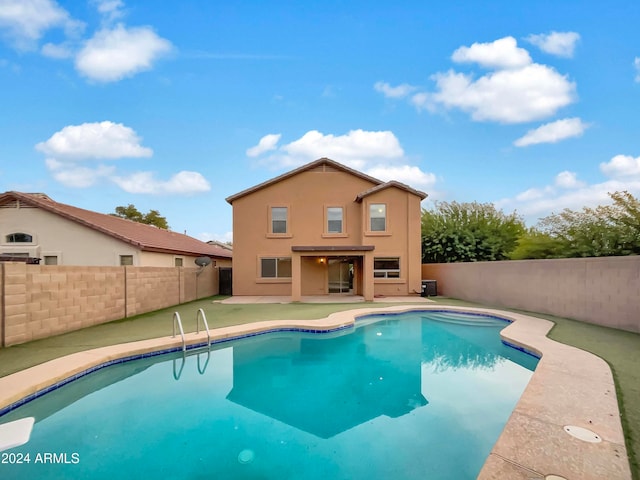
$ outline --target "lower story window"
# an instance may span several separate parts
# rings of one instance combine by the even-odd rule
[[[182,267],[183,265],[183,258],[177,257],[175,257],[174,260],[174,266],[178,267]]]
[[[279,257],[275,258],[261,258],[261,278],[291,278],[291,273],[292,269],[290,257]]]
[[[400,278],[400,257],[386,257],[384,258],[374,258],[374,278]]]
[[[120,265],[123,266],[129,266],[133,265],[133,256],[131,255],[121,255],[120,258]]]

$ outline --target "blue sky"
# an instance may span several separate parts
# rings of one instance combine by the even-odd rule
[[[0,0],[0,191],[44,192],[57,201],[105,213],[132,202],[140,210],[158,209],[173,229],[201,239],[231,240],[232,212],[224,198],[317,158],[328,157],[384,180],[396,179],[428,193],[427,209],[433,200],[493,202],[506,212],[518,211],[530,224],[555,211],[607,203],[607,193],[625,189],[640,196],[640,3],[636,1],[460,1],[456,2],[270,1],[44,0]]]

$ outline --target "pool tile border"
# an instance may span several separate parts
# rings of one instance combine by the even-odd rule
[[[212,330],[212,345],[274,332],[331,333],[353,328],[357,319],[378,314],[398,314],[411,311],[457,312],[491,317],[509,322],[501,332],[502,341],[509,346],[540,358],[538,366],[480,472],[478,479],[541,479],[551,474],[569,479],[594,480],[602,478],[628,480],[632,478],[628,461],[611,370],[604,360],[590,353],[553,341],[546,336],[554,323],[542,319],[500,310],[460,307],[398,305],[385,308],[365,308],[336,312],[323,319],[313,320],[266,321]],[[182,341],[172,336],[111,346],[73,354],[0,378],[0,416],[88,374],[109,366],[141,358],[182,351]],[[600,444],[592,444],[575,439],[564,432],[564,425],[576,425],[595,431],[604,439]],[[187,334],[187,351],[207,345],[206,333]]]

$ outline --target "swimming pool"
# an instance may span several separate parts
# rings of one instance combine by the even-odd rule
[[[327,334],[279,332],[224,343],[185,358],[180,354],[165,355],[112,366],[82,378],[29,403],[0,418],[0,423],[28,416],[37,418],[30,442],[10,451],[30,455],[30,464],[1,464],[2,478],[106,478],[119,477],[202,478],[475,478],[532,374],[538,359],[503,344],[498,333],[507,323],[494,317],[426,311],[370,316],[359,320],[354,328]],[[38,453],[55,453],[67,463],[35,463]]]

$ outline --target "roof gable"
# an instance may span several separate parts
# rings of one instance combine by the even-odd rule
[[[225,199],[230,205],[236,200],[299,174],[303,172],[315,170],[321,168],[325,171],[339,171],[347,173],[370,182],[375,185],[379,185],[383,183],[382,181],[341,164],[333,160],[324,157],[317,160],[290,171],[230,196]]]
[[[211,245],[186,235],[106,214],[91,211],[56,202],[43,194],[30,194],[10,191],[0,194],[0,207],[13,205],[16,201],[27,207],[35,207],[39,208],[137,247],[144,251],[224,258],[231,258],[233,252],[215,245]]]
[[[357,202],[361,202],[365,197],[377,192],[384,190],[388,188],[397,188],[408,192],[417,196],[423,201],[428,195],[424,192],[414,189],[403,183],[394,180],[380,184],[357,195],[356,200]]]

